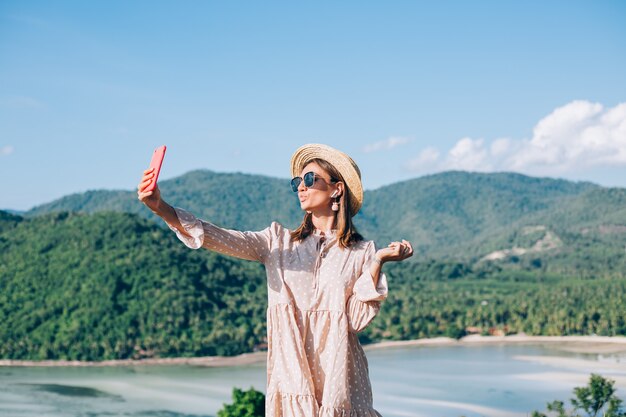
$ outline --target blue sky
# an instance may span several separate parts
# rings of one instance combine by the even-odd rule
[[[608,186],[626,187],[626,3],[618,1],[430,2],[295,2],[4,1],[0,3],[0,208],[24,210],[71,193],[95,189],[134,189],[157,144],[169,145],[161,178],[173,178],[198,167],[223,172],[242,172],[289,178],[289,157],[300,144],[315,142],[326,143],[350,154],[360,165],[366,190],[448,169],[491,172],[514,171],[531,175],[593,181]]]

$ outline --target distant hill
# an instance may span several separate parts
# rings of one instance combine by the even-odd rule
[[[462,254],[478,254],[482,251],[490,249],[489,242],[514,229],[537,222],[536,217],[548,213],[591,190],[602,189],[597,185],[544,178],[536,178],[510,173],[487,174],[460,172],[447,172],[439,174],[427,176],[383,187],[368,194],[363,212],[369,221],[364,224],[364,232],[374,234],[378,240],[387,241],[404,237],[413,241],[415,247],[434,256],[458,256]]]
[[[365,192],[364,205],[354,222],[366,238],[373,239],[380,245],[402,238],[412,241],[418,253],[433,257],[478,259],[492,252],[510,249],[518,235],[527,227],[542,226],[565,239],[559,250],[570,248],[571,240],[584,239],[583,231],[598,230],[618,230],[626,224],[626,189],[604,188],[591,183],[532,177],[510,173],[490,173],[445,172],[402,182]],[[173,205],[185,208],[200,217],[225,227],[243,230],[260,230],[275,219],[291,229],[299,224],[302,214],[295,194],[290,191],[287,180],[239,173],[227,174],[198,170],[160,184],[164,199]],[[92,191],[65,197],[30,210],[27,217],[58,211],[72,211],[87,212],[110,211],[135,213],[164,224],[137,201],[135,191]],[[626,233],[614,232],[613,240],[626,240]]]
[[[0,211],[4,211],[3,212],[15,215],[23,215],[27,212],[24,210],[19,210],[5,209],[1,209],[0,207]]]

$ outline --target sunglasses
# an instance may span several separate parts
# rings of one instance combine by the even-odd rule
[[[291,187],[294,192],[298,192],[299,185],[303,182],[306,187],[312,187],[316,179],[320,179],[326,181],[321,177],[313,172],[306,172],[303,177],[294,177],[291,181]]]

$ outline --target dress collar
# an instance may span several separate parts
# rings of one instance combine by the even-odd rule
[[[336,235],[337,230],[335,229],[330,229],[326,231],[322,232],[322,231],[318,229],[314,229],[314,230],[313,234],[316,236],[321,236],[323,235],[327,237],[335,237]]]

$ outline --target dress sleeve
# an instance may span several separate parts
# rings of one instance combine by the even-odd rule
[[[197,218],[186,210],[174,207],[178,219],[185,230],[191,237],[186,236],[167,222],[168,226],[186,246],[192,249],[198,249],[202,247],[226,255],[248,260],[258,261],[264,263],[270,253],[272,238],[272,231],[276,226],[275,221],[270,227],[258,232],[230,230],[219,227],[211,223]]]
[[[359,276],[354,285],[352,295],[348,298],[347,305],[347,312],[350,330],[354,332],[359,332],[366,328],[373,319],[379,312],[381,302],[387,298],[388,290],[387,279],[385,274],[381,272],[376,287],[370,271],[370,265],[374,258],[376,251],[373,242],[370,242],[367,247],[361,275]]]

